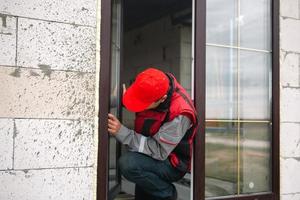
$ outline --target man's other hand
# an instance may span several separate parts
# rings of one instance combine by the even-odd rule
[[[113,135],[115,136],[117,134],[121,127],[121,123],[120,122],[113,114],[109,113],[108,116],[108,132]]]

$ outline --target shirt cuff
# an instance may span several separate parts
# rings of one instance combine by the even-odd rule
[[[129,135],[132,134],[132,131],[126,127],[122,125],[121,126],[121,127],[115,136],[115,137],[119,142],[124,143],[124,142]]]

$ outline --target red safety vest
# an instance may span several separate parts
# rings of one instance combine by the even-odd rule
[[[187,130],[187,131],[182,139],[168,157],[172,166],[183,172],[188,172],[191,168],[191,159],[193,143],[193,139],[195,135],[197,127],[197,118],[195,109],[192,101],[187,93],[183,87],[178,83],[173,75],[167,74],[171,82],[173,90],[171,96],[169,108],[163,111],[153,109],[140,112],[136,113],[135,124],[135,131],[147,137],[154,136],[165,122],[171,121],[179,115],[183,115],[189,118],[192,124],[191,128]],[[164,139],[163,138],[161,142],[172,144],[173,143]]]

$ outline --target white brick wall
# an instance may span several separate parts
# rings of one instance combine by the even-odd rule
[[[42,0],[1,0],[0,13],[17,16],[52,21],[84,25],[96,27],[96,1],[94,0]]]
[[[0,170],[12,169],[13,165],[13,140],[14,134],[13,136],[14,126],[13,120],[9,119],[0,119],[0,143],[1,141],[0,150]]]
[[[281,150],[281,156],[284,157],[300,157],[300,124],[298,123],[281,123],[280,134],[281,132],[281,145],[282,143]]]
[[[299,19],[299,0],[281,0],[281,16],[286,17],[292,18]]]
[[[70,167],[86,167],[94,165],[93,142],[93,121],[53,120],[37,120],[17,119],[15,122],[15,137],[14,160],[14,168],[17,169],[39,168]]]
[[[300,200],[300,189],[299,185],[300,181],[300,108],[300,30],[300,0],[281,0],[280,5],[280,52],[280,75],[281,79],[280,82],[281,88],[280,93],[280,99],[281,103],[280,108],[280,119],[281,123],[280,134],[280,167],[281,181],[280,185],[281,189],[281,200]]]
[[[281,104],[280,113],[281,121],[284,122],[300,122],[300,108],[299,104],[300,100],[300,88],[294,88],[286,87],[282,87],[281,92]]]
[[[299,200],[300,198],[300,194],[299,193],[297,194],[293,194],[281,195],[280,199],[283,200]]]
[[[298,87],[300,86],[300,62],[300,54],[281,51],[281,85],[287,87],[285,86]]]
[[[96,0],[0,0],[0,156],[0,200],[7,200],[90,200],[94,198],[95,145],[94,138],[97,134],[94,119],[95,115],[96,55]]]
[[[48,68],[36,69],[32,69],[9,67],[4,67],[0,65],[0,77],[1,81],[0,94],[0,117],[36,118],[55,118],[66,119],[93,118],[94,114],[94,98],[95,74],[89,73],[57,71]]]
[[[16,51],[16,18],[14,17],[7,16],[3,15],[2,16],[0,12],[0,56],[0,63],[3,65],[15,65]]]
[[[46,65],[55,70],[69,70],[85,72],[95,72],[95,66],[94,64],[95,60],[95,28],[58,23],[48,22],[21,18],[18,22],[18,45],[17,64],[18,66],[38,68],[41,65]]]
[[[63,168],[59,169],[51,169],[29,170],[4,171],[0,171],[0,199],[3,200],[49,200],[47,199],[56,200],[87,200],[92,199],[93,171],[91,168]]]
[[[290,51],[298,53],[300,53],[300,44],[299,46],[300,38],[299,30],[300,28],[300,20],[298,19],[294,19],[286,17],[281,17],[281,24],[280,22],[281,28],[281,49],[283,49],[286,51]]]
[[[282,158],[281,161],[282,165],[281,163],[282,170],[281,168],[281,179],[282,177],[281,184],[281,192],[283,195],[286,194],[294,194],[299,193],[299,189],[300,173],[298,173],[300,168],[300,159],[296,157],[292,157],[290,158]]]

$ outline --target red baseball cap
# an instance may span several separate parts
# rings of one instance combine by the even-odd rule
[[[123,96],[123,103],[125,107],[129,110],[133,112],[139,112],[144,110],[162,97],[167,93],[169,86],[169,80],[166,74],[158,69],[153,68],[149,68],[144,71],[138,74],[133,84],[128,88]]]

